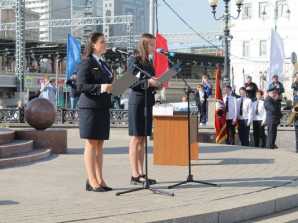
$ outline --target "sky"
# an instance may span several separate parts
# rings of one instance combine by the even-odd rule
[[[214,31],[219,31],[221,26],[221,21],[215,21],[212,16],[211,9],[209,5],[208,0],[167,0],[168,3],[187,21],[199,32]],[[193,32],[187,28],[170,10],[163,2],[163,0],[158,0],[158,7],[159,29],[160,33],[174,33],[189,32]],[[222,10],[219,10],[220,14],[222,14]],[[223,4],[221,0],[221,5]]]

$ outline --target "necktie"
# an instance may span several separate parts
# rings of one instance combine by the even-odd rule
[[[105,62],[100,59],[99,58],[99,62],[102,72],[104,73],[111,78],[112,77],[112,73],[105,63]]]
[[[244,115],[243,114],[243,98],[241,98],[240,107],[240,116]]]
[[[260,114],[259,113],[258,110],[259,102],[257,99],[256,110],[256,115]]]
[[[226,112],[229,112],[229,96],[227,96],[226,101],[225,108]]]

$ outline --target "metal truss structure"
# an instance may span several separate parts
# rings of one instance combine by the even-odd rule
[[[51,28],[61,28],[68,27],[91,26],[104,25],[102,24],[109,25],[117,25],[115,24],[129,25],[133,23],[133,16],[129,15],[125,16],[103,17],[91,17],[83,18],[61,19],[44,20],[32,21],[26,21],[25,29],[28,30],[34,29],[38,29],[43,26]],[[5,31],[16,30],[17,26],[16,27],[16,23],[1,23],[0,26],[0,31]]]
[[[12,0],[1,0],[0,3],[0,9],[5,9],[14,8],[16,6],[16,2]]]
[[[164,34],[164,35],[167,39],[169,42],[182,43],[198,43],[207,42],[204,40],[196,34],[194,33],[178,33],[180,34],[172,33],[167,33],[169,34]],[[200,33],[203,37],[209,41],[214,43],[218,41],[217,37],[222,33],[218,32],[206,32],[204,33]]]
[[[16,76],[17,76],[20,83],[19,86],[19,91],[22,92],[24,91],[24,82],[25,62],[25,0],[17,0],[16,3],[16,67],[15,72],[16,70]]]
[[[128,50],[132,50],[132,46],[133,16],[127,15],[129,16],[92,17],[82,18],[60,19],[47,20],[29,21],[25,21],[25,0],[0,0],[0,9],[15,8],[16,12],[16,23],[0,23],[0,31],[5,31],[16,30],[16,74],[20,82],[19,87],[19,91],[23,93],[24,87],[24,82],[25,60],[25,30],[40,29],[40,27],[56,28],[88,26],[96,26],[101,25],[105,26],[114,25],[126,25],[129,38],[128,39],[127,46]],[[107,41],[111,42],[110,40]]]
[[[167,39],[168,43],[175,43],[192,44],[207,45],[203,43],[206,41],[204,40],[196,34],[194,33],[166,33],[162,35]],[[141,35],[135,35],[131,37],[129,36],[128,35],[126,36],[112,36],[109,38],[109,42],[117,44],[118,45],[125,44],[130,41],[128,40],[131,38],[131,42],[134,44],[139,40],[140,36]],[[215,44],[219,43],[218,36],[220,36],[221,32],[207,32],[205,33],[200,33],[203,37],[209,41],[214,43],[214,45],[218,46],[220,44]]]

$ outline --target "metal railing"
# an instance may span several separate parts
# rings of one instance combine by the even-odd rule
[[[0,109],[0,123],[8,124],[11,123],[25,123],[26,121],[24,115],[24,111],[23,109],[11,108],[3,108],[5,109]],[[78,124],[79,120],[78,110],[76,109],[57,109],[56,118],[55,124]],[[110,112],[110,119],[111,127],[128,127],[128,110],[118,109],[111,109]],[[292,127],[293,125],[294,124],[288,125],[288,119],[291,112],[291,111],[286,110],[288,111],[282,111],[283,116],[282,116],[280,124],[281,127]]]
[[[23,109],[11,108],[6,108],[4,109],[0,109],[0,123],[4,124],[21,123],[26,123],[26,121],[24,115],[24,111]],[[55,125],[56,124],[73,124],[78,125],[79,119],[78,110],[76,109],[74,110],[70,109],[58,109],[56,115]],[[110,119],[111,127],[127,127],[128,125],[128,112],[127,110],[117,109],[111,109],[110,112]]]

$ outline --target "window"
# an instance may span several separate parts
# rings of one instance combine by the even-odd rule
[[[269,13],[268,8],[268,2],[259,2],[259,18],[260,18],[264,19],[268,17],[268,11]]]
[[[262,56],[260,57],[265,56],[267,55],[267,41],[265,40],[260,40],[259,47],[259,56]]]
[[[280,0],[276,2],[277,13],[277,17],[280,18],[280,17],[284,17],[288,16],[288,6],[286,1],[284,0]]]
[[[249,19],[251,18],[251,14],[252,10],[251,3],[245,3],[244,5],[243,3],[242,18],[243,19]]]
[[[107,10],[106,12],[106,16],[111,16],[112,13],[111,10]]]
[[[249,57],[249,41],[244,41],[243,44],[243,51],[242,56],[245,57]]]

